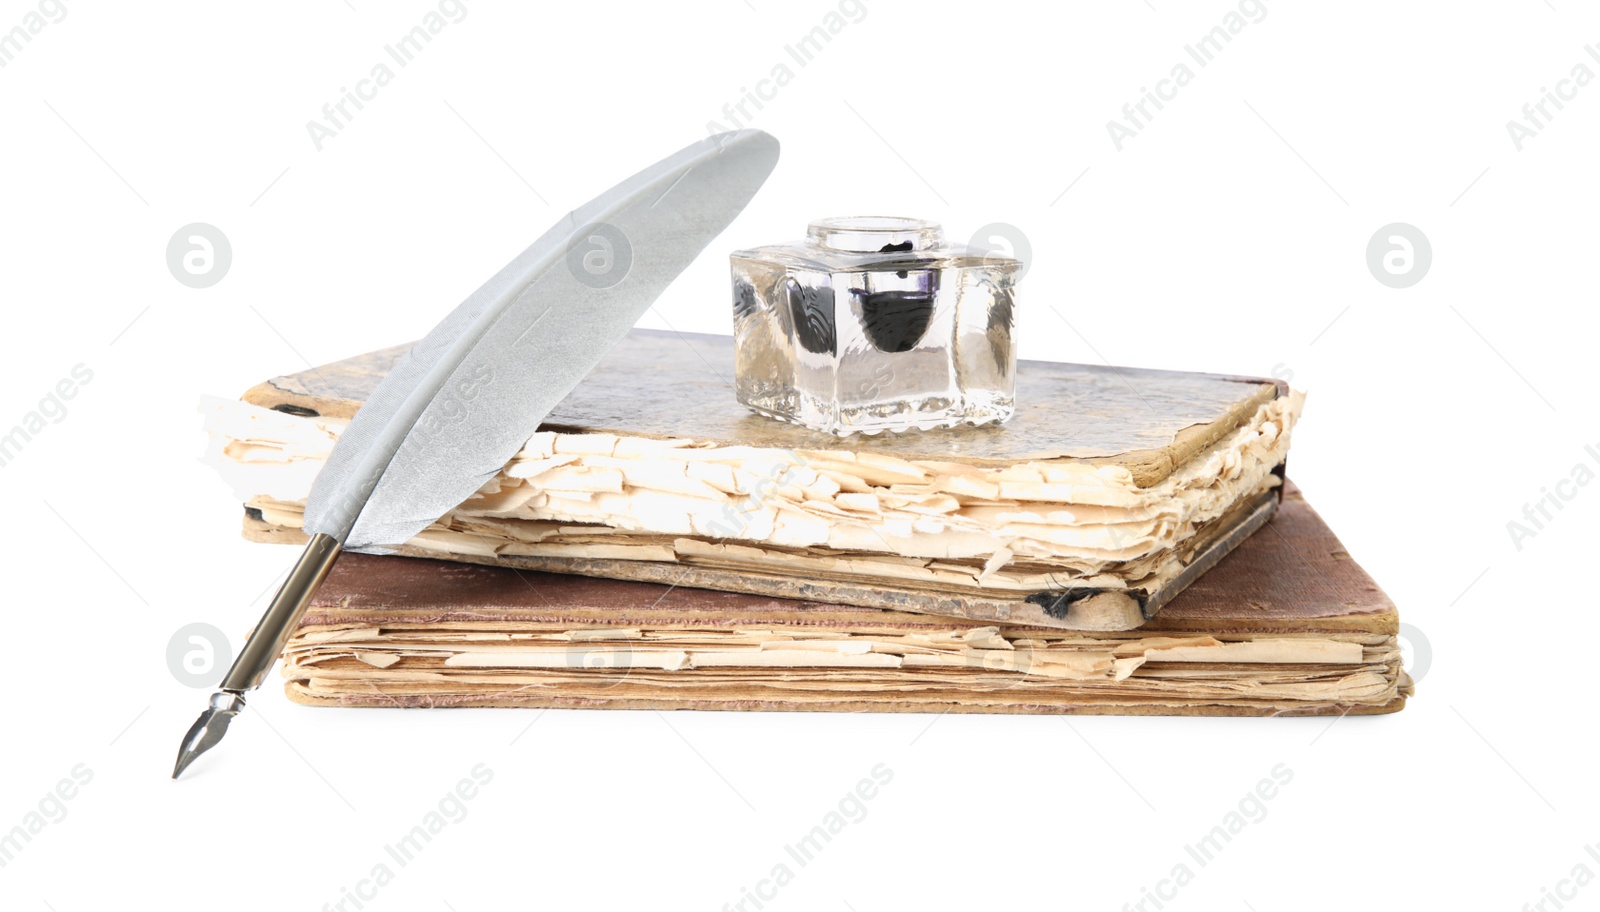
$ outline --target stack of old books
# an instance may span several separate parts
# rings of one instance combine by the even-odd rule
[[[1022,361],[1017,372],[1019,411],[1007,426],[841,439],[748,414],[736,404],[722,365],[732,363],[730,339],[636,331],[563,403],[499,476],[392,556],[345,555],[285,651],[288,695],[301,703],[354,706],[476,706],[1225,714],[1381,713],[1401,709],[1411,688],[1400,663],[1396,611],[1283,474],[1300,396],[1269,380]],[[245,501],[245,535],[258,541],[299,542],[303,499],[339,433],[403,347],[268,381],[236,401],[206,401],[211,460]]]

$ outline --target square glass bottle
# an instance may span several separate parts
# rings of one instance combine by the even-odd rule
[[[938,223],[901,217],[846,217],[812,222],[805,241],[736,251],[731,256],[738,401],[758,413],[838,435],[999,423],[1013,413],[1016,357],[1013,340],[1015,283],[1022,262],[985,251],[946,244]]]

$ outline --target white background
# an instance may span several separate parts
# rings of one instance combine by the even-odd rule
[[[1506,526],[1600,447],[1594,369],[1600,84],[1584,88],[1519,152],[1505,125],[1581,62],[1599,74],[1600,15],[1574,2],[1270,4],[1119,153],[1105,128],[1234,5],[1130,0],[1082,5],[873,3],[804,68],[783,51],[839,7],[822,0],[599,5],[474,3],[318,152],[305,129],[431,8],[426,2],[74,3],[0,69],[4,326],[0,428],[9,429],[79,363],[94,377],[0,473],[6,608],[0,831],[16,825],[80,762],[94,777],[0,872],[0,906],[70,912],[123,905],[138,892],[174,908],[324,909],[386,860],[396,875],[367,908],[442,910],[607,906],[723,909],[786,860],[795,873],[767,908],[879,910],[1014,905],[1123,909],[1185,862],[1194,874],[1168,908],[1269,910],[1408,905],[1520,909],[1584,866],[1600,875],[1593,750],[1594,565],[1600,484],[1586,487],[1519,549]],[[270,683],[220,748],[177,784],[167,779],[179,739],[206,698],[168,673],[167,639],[195,620],[243,634],[293,553],[240,540],[238,503],[198,459],[200,394],[235,395],[264,378],[415,338],[558,217],[623,176],[695,139],[781,62],[794,74],[752,121],[784,142],[784,160],[750,208],[660,300],[643,326],[728,331],[727,250],[797,237],[812,217],[880,212],[937,218],[958,241],[991,221],[1016,225],[1033,249],[1019,312],[1023,357],[1284,376],[1311,394],[1291,460],[1292,477],[1430,644],[1432,666],[1403,714],[1377,718],[1271,720],[471,711],[342,711],[296,708]],[[211,289],[184,288],[165,267],[167,239],[191,221],[218,225],[234,246],[231,271]],[[1377,228],[1398,220],[1427,233],[1434,262],[1419,285],[1395,291],[1369,274],[1364,249]],[[404,868],[382,853],[480,762],[495,777],[445,831]],[[812,863],[800,868],[783,853],[880,762],[894,779]],[[1279,763],[1291,781],[1208,866],[1184,853]],[[21,23],[35,4],[5,0],[0,30]],[[1585,908],[1600,902],[1600,884],[1567,882]]]

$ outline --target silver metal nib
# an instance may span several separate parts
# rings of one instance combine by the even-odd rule
[[[313,536],[220,684],[209,705],[186,734],[171,778],[177,779],[192,762],[222,739],[230,722],[245,706],[244,693],[259,688],[342,550],[339,541],[327,535],[319,534]]]
[[[245,701],[242,694],[225,691],[220,691],[212,695],[209,707],[200,715],[183,740],[172,775],[176,780],[190,764],[222,739],[232,718],[244,709]]]

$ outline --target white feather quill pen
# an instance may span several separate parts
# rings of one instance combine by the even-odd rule
[[[203,713],[183,740],[173,777],[221,739],[230,721],[244,706],[243,694],[259,686],[341,550],[377,552],[402,543],[470,496],[499,471],[537,429],[540,422],[617,343],[664,289],[747,204],[776,164],[779,143],[763,131],[743,130],[704,139],[640,172],[570,213],[473,293],[395,364],[344,431],[309,493],[303,526],[312,539]]]

